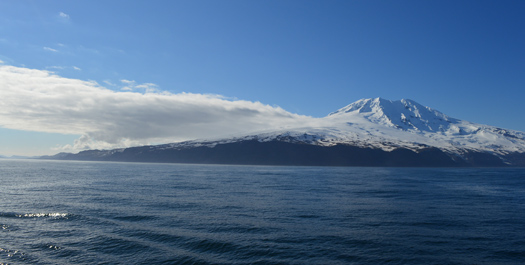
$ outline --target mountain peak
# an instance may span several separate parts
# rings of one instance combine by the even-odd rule
[[[405,130],[426,131],[435,132],[447,130],[452,122],[458,121],[438,111],[420,104],[410,99],[403,99],[394,101],[385,99],[379,97],[377,98],[361,99],[342,108],[328,115],[332,117],[344,117],[348,115],[359,115],[374,123],[380,124]]]

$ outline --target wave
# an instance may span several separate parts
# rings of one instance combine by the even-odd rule
[[[68,213],[53,212],[55,213],[20,213],[4,212],[0,212],[0,217],[9,218],[43,218],[47,217],[59,219],[57,218],[68,218],[72,215]]]

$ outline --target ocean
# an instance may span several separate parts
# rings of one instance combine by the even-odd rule
[[[22,160],[0,160],[0,264],[525,264],[525,168],[390,168],[242,166],[88,162]]]

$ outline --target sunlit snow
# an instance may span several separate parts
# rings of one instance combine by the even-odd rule
[[[226,139],[206,140],[198,140],[166,145],[165,148],[178,148],[193,147],[197,145],[213,147],[217,144],[228,143],[244,140],[257,140],[262,142],[276,140],[326,146],[345,144],[362,147],[377,148],[390,151],[401,147],[416,151],[430,147],[437,147],[447,152],[460,154],[467,150],[483,151],[498,154],[506,154],[512,152],[525,152],[525,133],[486,125],[477,124],[452,118],[434,109],[421,105],[414,101],[405,99],[395,101],[378,98],[372,99],[363,99],[353,103],[317,120],[317,126],[313,126],[276,131],[255,133]]]

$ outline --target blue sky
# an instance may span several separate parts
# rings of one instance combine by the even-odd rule
[[[215,1],[0,1],[0,60],[5,72],[0,81],[0,91],[4,90],[3,115],[0,115],[0,155],[52,154],[62,151],[157,143],[228,133],[234,120],[238,126],[255,130],[264,127],[262,122],[279,123],[271,119],[284,116],[296,118],[295,114],[320,117],[362,98],[380,97],[393,100],[409,98],[456,118],[525,132],[525,48],[525,1]],[[180,113],[179,118],[164,117],[179,126],[159,129],[154,116],[166,109]],[[211,118],[204,109],[215,105],[209,111],[217,114],[215,125],[199,127]],[[166,132],[151,135],[144,133],[123,134],[123,131],[146,129]],[[241,110],[265,114],[265,118],[238,116]],[[184,102],[186,109],[159,107],[158,101],[172,106],[176,102]],[[14,80],[22,80],[24,85],[17,86]],[[127,109],[118,109],[114,106],[126,105]],[[61,116],[73,113],[76,118]]]

